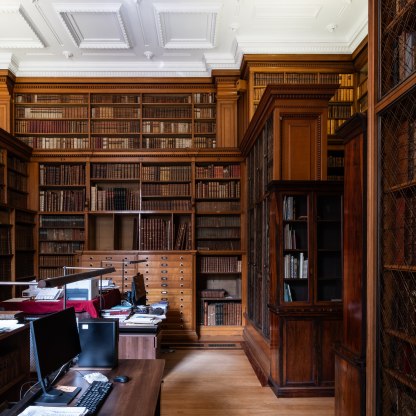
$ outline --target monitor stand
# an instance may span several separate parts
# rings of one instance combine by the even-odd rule
[[[41,396],[35,399],[34,404],[41,406],[65,406],[69,404],[82,389],[78,387],[69,392],[56,389],[50,389],[47,393],[43,392]]]

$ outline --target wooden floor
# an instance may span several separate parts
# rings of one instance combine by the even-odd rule
[[[162,390],[161,412],[162,416],[184,415],[201,416],[287,416],[334,416],[334,398],[277,398],[269,387],[262,387],[259,382],[243,350],[237,349],[233,350],[211,349],[197,350],[193,349],[179,350],[163,353],[162,358],[166,359],[165,374]]]

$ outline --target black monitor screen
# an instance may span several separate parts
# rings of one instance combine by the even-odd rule
[[[45,393],[50,392],[51,388],[48,377],[77,356],[81,351],[80,341],[74,307],[71,307],[35,320],[30,322],[33,349],[35,357],[38,379]]]

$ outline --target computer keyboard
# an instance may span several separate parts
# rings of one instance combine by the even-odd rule
[[[77,407],[86,407],[88,410],[88,415],[95,415],[104,402],[106,398],[109,394],[112,387],[112,382],[98,381],[93,381],[91,384],[79,399],[75,405]]]

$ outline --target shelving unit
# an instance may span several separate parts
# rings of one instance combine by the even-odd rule
[[[12,262],[13,258],[12,247],[12,233],[11,210],[10,208],[6,206],[0,205],[0,268],[1,276],[4,276],[4,280],[11,281],[12,273]],[[0,292],[2,300],[7,299],[12,297],[12,287],[5,286]]]
[[[270,266],[271,280],[276,282],[276,293],[271,295],[274,300],[270,303],[271,321],[270,343],[271,347],[271,369],[270,380],[277,396],[329,396],[334,394],[334,362],[333,343],[339,341],[342,331],[342,298],[342,187],[338,182],[322,181],[274,181],[269,184],[270,223]]]
[[[416,354],[416,310],[415,201],[415,190],[416,96],[416,54],[415,50],[416,38],[415,0],[397,1],[374,0],[370,2],[369,41],[369,82],[368,93],[370,176],[368,203],[370,208],[369,219],[371,233],[368,240],[377,247],[368,247],[370,266],[368,284],[372,290],[368,311],[370,315],[368,320],[370,335],[368,339],[370,355],[367,362],[370,367],[367,375],[369,396],[374,398],[373,415],[412,415],[416,406],[416,363],[414,358]]]
[[[73,94],[56,94],[44,93],[34,94],[16,93],[15,98],[15,108],[14,131],[16,137],[35,149],[50,150],[88,150],[111,151],[115,150],[130,151],[140,149],[165,149],[210,148],[216,147],[216,105],[214,92],[194,92],[165,94],[160,93],[112,94],[105,93]]]
[[[40,163],[39,168],[39,278],[43,279],[62,275],[62,266],[75,266],[74,251],[84,250],[85,232],[85,223],[84,212],[86,201],[86,163]]]
[[[207,328],[228,325],[240,326],[242,322],[242,314],[241,301],[242,297],[241,266],[242,257],[241,234],[241,167],[239,163],[197,163],[195,169],[196,233],[195,231],[196,247],[199,254],[197,260],[197,290],[199,297],[198,303],[200,314],[199,320],[201,327],[206,333]],[[208,297],[214,292],[218,292],[221,296]]]

